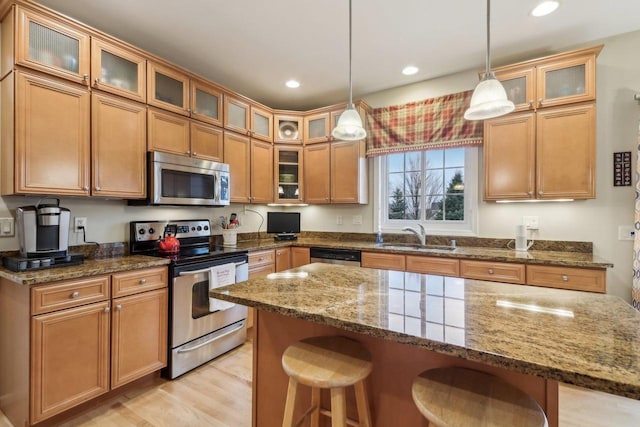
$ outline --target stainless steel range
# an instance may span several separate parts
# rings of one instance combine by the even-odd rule
[[[224,247],[210,246],[209,241],[211,226],[209,220],[183,220],[162,222],[142,221],[130,222],[130,253],[167,257],[171,259],[169,266],[169,344],[168,366],[163,372],[164,376],[172,379],[244,343],[246,339],[246,327],[247,307],[209,298],[209,289],[246,280],[248,279],[248,258],[247,251]],[[179,252],[173,253],[161,252],[159,244],[166,234],[166,230],[179,239]]]

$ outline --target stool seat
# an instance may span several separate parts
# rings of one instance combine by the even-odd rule
[[[486,373],[465,368],[452,367],[428,370],[416,377],[412,386],[413,399],[422,415],[433,425],[440,427],[469,426],[474,425],[488,427],[513,427],[544,427],[548,426],[545,414],[536,401],[524,392],[499,378]]]
[[[322,336],[304,339],[289,346],[284,352],[282,358],[282,366],[289,378],[289,382],[282,427],[298,426],[309,415],[311,427],[319,427],[320,415],[331,416],[332,427],[346,427],[347,424],[364,427],[371,427],[372,425],[368,398],[364,381],[372,370],[371,354],[357,342],[349,338],[338,336]],[[294,420],[294,410],[299,384],[311,387],[311,405],[298,421]],[[358,417],[358,421],[348,419],[346,412],[346,389],[349,385],[354,387]],[[330,389],[331,403],[331,411],[321,408],[320,398],[321,389]]]

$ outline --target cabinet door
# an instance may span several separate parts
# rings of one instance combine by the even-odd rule
[[[150,373],[165,367],[167,362],[168,311],[168,289],[159,290],[146,292],[113,300],[112,331],[111,388],[114,389]]]
[[[69,80],[86,85],[89,85],[90,57],[90,37],[69,23],[51,19],[39,15],[35,12],[17,7],[17,22],[16,63],[28,67]]]
[[[90,137],[90,92],[81,86],[16,71],[15,140],[16,181],[15,189],[18,194],[89,195]]]
[[[306,144],[326,142],[329,141],[331,129],[330,128],[331,123],[330,119],[330,115],[329,111],[324,113],[320,113],[307,116],[304,119],[304,141]]]
[[[570,56],[563,60],[551,60],[537,66],[537,78],[538,108],[594,100],[596,88],[595,75],[595,53],[577,56]]]
[[[274,198],[277,203],[301,203],[303,200],[303,151],[302,147],[288,147],[276,145],[274,151],[274,174],[275,172]]]
[[[383,253],[377,252],[361,252],[361,267],[383,269],[389,270],[404,271],[406,266],[405,255]]]
[[[129,50],[96,38],[91,38],[91,77],[92,87],[141,102],[146,102],[146,62],[145,58]]]
[[[310,249],[305,247],[291,247],[291,268],[294,268],[309,264],[310,262]]]
[[[273,144],[255,140],[251,140],[251,171],[250,175],[251,183],[251,203],[265,204],[273,202]]]
[[[291,268],[291,249],[287,247],[288,248],[279,248],[275,250],[276,254],[276,259],[275,268],[276,272],[287,270]]]
[[[248,137],[225,131],[224,134],[224,160],[230,167],[230,201],[233,203],[250,203],[250,184],[251,180],[250,157],[250,138]]]
[[[535,67],[529,65],[517,67],[509,67],[495,73],[498,80],[500,80],[507,94],[507,98],[515,104],[515,111],[534,110],[536,105],[536,93],[535,86],[536,82],[535,75]]]
[[[126,199],[144,198],[146,194],[146,124],[147,116],[146,107],[142,104],[94,92],[92,96],[92,194],[97,196],[114,197]]]
[[[303,138],[303,116],[281,115],[276,114],[274,117],[274,142],[278,143],[297,144],[302,144]]]
[[[484,128],[484,199],[489,200],[514,199],[535,199],[535,112],[523,112],[485,121]]]
[[[181,155],[190,155],[190,138],[189,140],[190,124],[189,119],[178,115],[162,111],[157,109],[148,108],[148,125],[147,146],[149,151],[159,151]]]
[[[340,141],[331,143],[331,165],[330,169],[331,175],[331,203],[366,203],[367,190],[367,170],[366,163],[364,141]]]
[[[156,63],[149,61],[147,64],[147,103],[154,106],[176,113],[183,115],[189,115],[189,104],[188,100],[189,96],[189,77],[178,70]]]
[[[537,114],[537,154],[537,197],[542,199],[563,198],[584,199],[595,198],[595,113],[595,103],[588,103],[575,106],[558,107],[551,109],[539,110]]]
[[[204,122],[218,126],[223,126],[222,116],[223,108],[223,97],[221,89],[215,86],[200,80],[191,79],[191,117]]]
[[[250,135],[250,106],[248,103],[241,100],[225,94],[224,97],[224,126],[225,128],[239,133],[245,135]]]
[[[264,141],[273,142],[273,114],[266,110],[252,105],[250,109],[251,113],[251,136],[254,138],[260,139]]]
[[[109,302],[101,302],[33,317],[31,321],[31,422],[36,423],[107,392],[109,388]]]
[[[191,156],[212,161],[223,162],[223,138],[224,138],[222,129],[206,124],[193,121],[190,123],[191,129],[190,135],[191,147]]]
[[[304,147],[304,157],[305,161],[304,170],[305,194],[305,202],[313,204],[326,204],[330,202],[330,143],[314,145]]]

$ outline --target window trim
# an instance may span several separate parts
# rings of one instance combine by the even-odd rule
[[[388,207],[385,201],[388,200],[388,194],[386,156],[377,156],[374,160],[373,173],[378,178],[374,180],[374,233],[379,229],[388,233],[398,233],[405,227],[409,226],[414,227],[420,222],[430,235],[478,236],[478,230],[478,154],[479,150],[477,146],[466,146],[465,151],[465,221],[427,221],[405,220],[386,220]]]

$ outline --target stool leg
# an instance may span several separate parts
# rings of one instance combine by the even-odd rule
[[[320,388],[312,387],[312,393],[311,404],[313,408],[315,408],[311,414],[310,419],[310,423],[311,427],[319,427],[320,413],[320,395],[321,391]]]
[[[340,387],[338,388],[331,388],[331,407],[332,427],[346,427],[346,401],[345,388]]]
[[[293,378],[289,376],[289,380],[285,407],[283,420],[282,427],[294,427],[294,418],[293,420],[297,390],[297,381]]]
[[[372,427],[370,408],[368,398],[364,381],[360,381],[354,385],[356,401],[359,423],[361,427]]]

